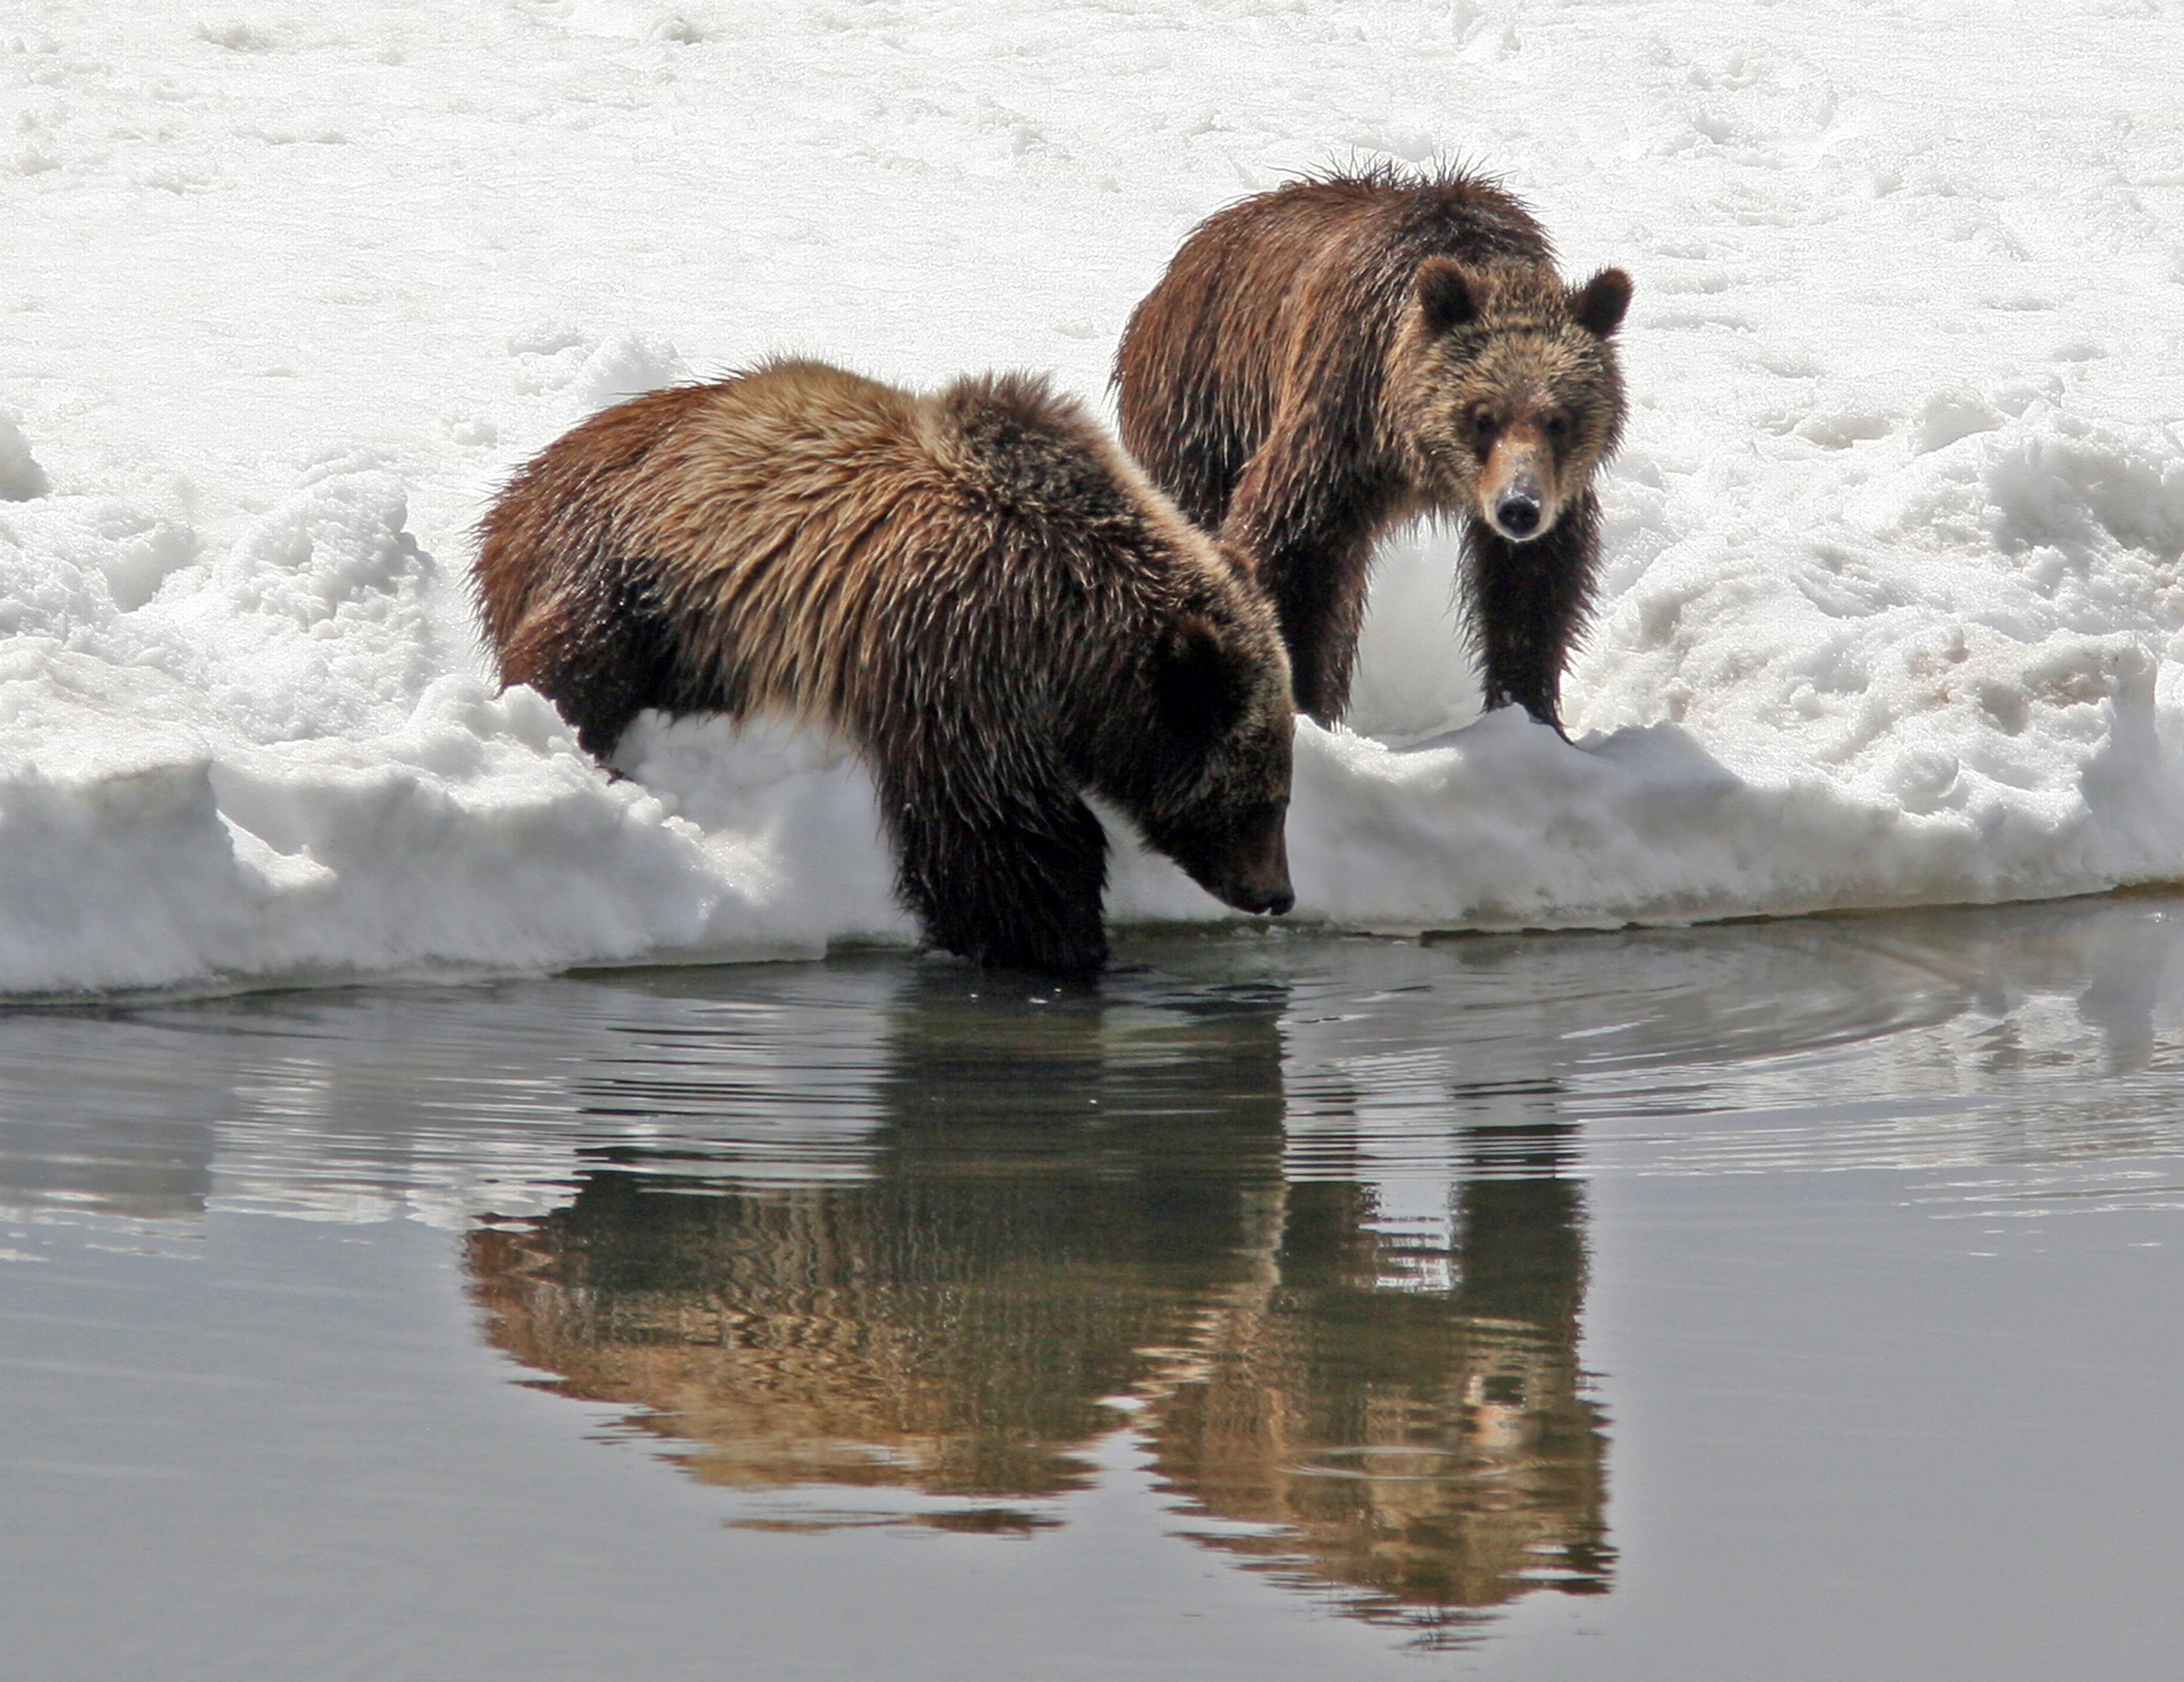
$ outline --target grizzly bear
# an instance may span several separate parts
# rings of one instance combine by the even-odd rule
[[[663,390],[604,411],[560,438],[517,474],[482,521],[475,582],[504,683],[532,685],[558,704],[584,748],[604,760],[639,710],[788,715],[835,731],[856,749],[875,777],[882,822],[898,856],[897,892],[936,944],[981,963],[1075,972],[1102,964],[1106,834],[1081,794],[1104,797],[1212,894],[1245,911],[1282,913],[1292,904],[1284,839],[1294,723],[1287,664],[1272,608],[1234,558],[1189,524],[1079,407],[1029,376],[974,376],[922,397],[817,362],[778,361],[719,382]]]
[[[1593,475],[1619,439],[1625,404],[1613,338],[1632,291],[1627,275],[1612,268],[1570,289],[1556,275],[1549,239],[1525,208],[1490,181],[1454,170],[1418,174],[1386,167],[1296,181],[1217,212],[1193,231],[1127,325],[1116,365],[1123,441],[1190,519],[1247,555],[1277,604],[1300,709],[1328,724],[1345,712],[1373,544],[1391,526],[1419,514],[1462,515],[1468,602],[1489,707],[1515,702],[1558,730],[1559,678],[1588,610],[1600,539]]]

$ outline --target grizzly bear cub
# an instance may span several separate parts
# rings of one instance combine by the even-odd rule
[[[1294,722],[1286,660],[1272,609],[1234,560],[1187,522],[1080,409],[1029,376],[971,377],[920,397],[819,363],[783,360],[719,383],[664,390],[603,412],[561,437],[518,473],[483,521],[475,581],[504,684],[529,683],[557,703],[586,749],[604,759],[638,711],[784,714],[834,729],[859,750],[877,782],[881,817],[898,855],[898,892],[936,944],[983,963],[1073,972],[1102,964],[1106,835],[1080,793],[1105,797],[1211,893],[1238,909],[1280,914],[1292,905],[1284,838]]]
[[[1625,402],[1611,337],[1623,320],[1632,285],[1613,268],[1571,289],[1557,278],[1547,237],[1522,204],[1485,179],[1453,170],[1423,175],[1383,168],[1292,182],[1215,214],[1190,235],[1128,324],[1116,365],[1123,440],[1190,518],[1250,556],[1277,604],[1300,708],[1327,724],[1346,710],[1373,543],[1393,525],[1423,512],[1462,515],[1468,599],[1490,708],[1515,701],[1558,730],[1559,678],[1587,611],[1600,543],[1594,471],[1618,441]]]

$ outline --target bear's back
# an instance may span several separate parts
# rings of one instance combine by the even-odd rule
[[[1391,266],[1405,276],[1428,256],[1447,256],[1474,264],[1552,264],[1554,253],[1544,231],[1523,204],[1488,178],[1456,170],[1415,173],[1390,166],[1355,173],[1302,178],[1243,201],[1207,218],[1178,253],[1177,267],[1212,264],[1233,293],[1246,280],[1276,282],[1273,289],[1251,288],[1261,300],[1280,299],[1308,276],[1368,282]],[[1371,296],[1354,291],[1327,299],[1331,308],[1356,307]]]
[[[1177,567],[1217,568],[1215,553],[1075,404],[1034,376],[1008,374],[968,376],[932,395],[917,395],[827,365],[790,360],[662,398],[671,404],[649,459],[632,468],[627,547],[655,559],[689,660],[716,670],[744,710],[777,709],[850,723],[929,693],[938,673],[1001,661],[1067,683],[1064,668],[1095,654],[1088,643],[1135,635],[1151,601],[1173,591]]]
[[[1243,467],[1290,409],[1334,418],[1350,452],[1368,448],[1384,356],[1410,301],[1418,265],[1435,255],[1479,264],[1551,265],[1553,253],[1544,233],[1524,206],[1486,178],[1452,170],[1423,172],[1390,167],[1295,181],[1215,213],[1190,235],[1127,325],[1116,365],[1123,443],[1197,525],[1218,531]]]

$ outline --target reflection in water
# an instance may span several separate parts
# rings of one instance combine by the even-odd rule
[[[708,1185],[603,1164],[587,1173],[571,1205],[532,1222],[486,1227],[470,1239],[469,1263],[493,1340],[573,1395],[642,1407],[634,1423],[682,1442],[679,1458],[700,1479],[749,1488],[893,1489],[928,1497],[900,1522],[1022,1533],[1056,1521],[1039,1503],[1088,1481],[1087,1451],[1128,1414],[1196,1534],[1299,1586],[1334,1592],[1355,1611],[1437,1629],[1542,1584],[1585,1592],[1605,1587],[1604,1437],[1577,1365],[1585,1259],[1580,1183],[1567,1177],[1568,1128],[1551,1120],[1476,1130],[1474,1166],[1430,1240],[1385,1222],[1371,1185],[1334,1178],[1284,1184],[1283,989],[1229,986],[1156,1008],[1065,994],[1032,1009],[983,1000],[960,972],[912,972],[893,1011],[869,1178],[790,1189]],[[882,1514],[800,1511],[788,1526],[879,1521]]]
[[[37,1262],[64,1225],[109,1222],[100,1240],[137,1250],[202,1234],[205,1217],[427,1222],[465,1234],[471,1286],[493,1339],[565,1390],[620,1407],[700,1478],[737,1489],[742,1522],[798,1528],[878,1522],[1030,1534],[1075,1512],[1064,1496],[1135,1454],[1171,1495],[1178,1529],[1276,1579],[1439,1640],[1460,1640],[1486,1609],[1542,1586],[1583,1593],[1608,1583],[1604,1426],[1580,1362],[1589,1183],[1638,1172],[1775,1174],[1858,1167],[1917,1173],[1916,1198],[1935,1217],[2180,1207],[2170,1163],[2184,1148],[2184,922],[2174,901],[2117,900],[1617,934],[1410,943],[1291,938],[1145,940],[1094,992],[1029,998],[898,956],[460,987],[376,988],[89,1011],[0,1011],[0,1267]]]
[[[1572,1593],[1604,1590],[1612,1559],[1604,1523],[1604,1434],[1577,1362],[1585,1264],[1580,1184],[1554,1174],[1562,1141],[1550,1130],[1521,1147],[1538,1173],[1462,1184],[1446,1289],[1390,1289],[1390,1258],[1374,1239],[1368,1198],[1356,1186],[1322,1181],[1293,1187],[1284,1239],[1263,1292],[1209,1317],[1198,1381],[1177,1386],[1159,1411],[1153,1443],[1162,1472],[1207,1513],[1271,1527],[1220,1541],[1294,1580],[1324,1579],[1357,1590],[1359,1611],[1430,1624],[1547,1584]]]

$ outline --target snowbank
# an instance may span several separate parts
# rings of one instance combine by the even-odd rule
[[[1606,491],[1610,565],[1597,626],[1567,686],[1572,743],[1508,714],[1476,720],[1442,532],[1411,533],[1382,558],[1351,730],[1300,729],[1291,846],[1301,916],[1372,928],[1591,924],[2059,894],[2184,877],[2184,149],[2162,116],[2184,26],[2085,3],[2028,22],[1940,3],[1896,21],[1890,54],[1862,52],[1857,8],[1620,7],[964,8],[665,7],[588,4],[361,6],[324,24],[250,5],[181,24],[121,6],[46,5],[0,42],[0,75],[24,114],[0,169],[0,205],[29,233],[0,305],[0,994],[816,953],[833,940],[905,940],[861,770],[828,742],[705,721],[640,727],[609,782],[535,695],[494,693],[467,614],[468,528],[500,477],[578,415],[634,392],[781,349],[816,349],[908,380],[1028,363],[1095,393],[1120,324],[1184,228],[1218,203],[1333,155],[1460,151],[1507,169],[1579,268],[1621,261],[1640,282],[1625,345],[1637,413]],[[1109,905],[1121,919],[1226,916],[1176,871],[1124,847]],[[2060,73],[2071,44],[2101,47],[2102,76]]]

